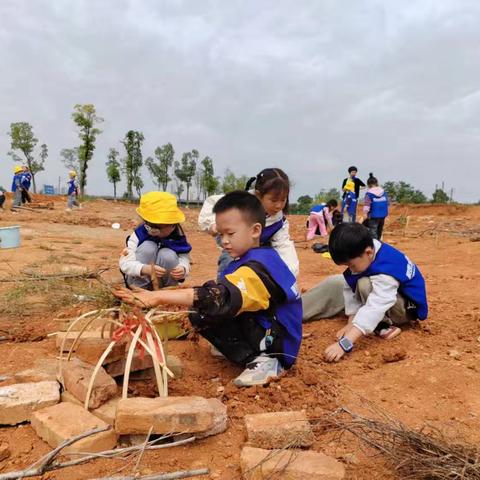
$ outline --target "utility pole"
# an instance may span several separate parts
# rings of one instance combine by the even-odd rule
[[[451,188],[450,193],[450,203],[454,202],[453,201],[453,196],[454,188]]]

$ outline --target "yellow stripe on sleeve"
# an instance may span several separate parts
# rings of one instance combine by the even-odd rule
[[[254,270],[246,266],[242,266],[232,273],[224,276],[231,283],[237,287],[241,293],[242,299],[242,305],[237,314],[238,315],[243,312],[266,310],[269,306],[269,301],[271,296],[261,279],[255,272]]]

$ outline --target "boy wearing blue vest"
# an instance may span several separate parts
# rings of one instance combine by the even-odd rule
[[[132,292],[124,288],[117,290],[116,295],[124,301],[146,307],[153,307],[162,304],[172,304],[192,307],[195,311],[190,317],[191,324],[229,360],[246,368],[233,382],[238,386],[261,385],[278,376],[295,363],[301,343],[302,333],[302,308],[295,277],[276,251],[271,246],[260,246],[261,233],[265,222],[265,210],[257,197],[245,191],[235,191],[224,196],[214,206],[216,229],[221,238],[223,248],[234,258],[217,282],[209,281],[202,286],[187,289],[150,292],[136,289]]]
[[[419,269],[406,255],[387,244],[374,239],[366,227],[357,223],[348,223],[337,226],[330,235],[329,251],[336,265],[344,265],[348,267],[343,274],[346,282],[344,289],[345,312],[349,317],[348,324],[337,333],[338,341],[329,346],[325,351],[326,361],[336,361],[352,351],[355,343],[364,335],[368,335],[375,332],[383,339],[392,339],[401,333],[399,326],[407,324],[415,320],[425,320],[428,314],[428,306],[424,279]]]
[[[356,222],[357,202],[357,197],[355,193],[355,185],[353,181],[349,180],[348,179],[344,187],[344,197],[342,201],[342,206],[341,210],[344,215],[344,222]]]
[[[21,178],[22,192],[22,203],[31,203],[32,201],[29,191],[31,185],[32,177],[32,176],[28,167],[29,166],[22,166],[23,170]]]
[[[120,258],[119,266],[124,276],[127,286],[153,289],[152,280],[153,275],[157,276],[160,287],[174,286],[185,279],[190,270],[190,258],[189,253],[192,249],[180,224],[185,221],[185,214],[178,208],[176,197],[168,192],[153,191],[141,196],[140,204],[136,211],[143,221],[127,239],[127,248]]]
[[[22,194],[23,188],[21,183],[23,172],[23,168],[18,165],[14,167],[14,176],[12,182],[11,190],[13,193],[13,201],[12,208],[20,207],[22,203]]]
[[[67,183],[67,211],[71,211],[75,207],[81,208],[81,206],[77,199],[78,198],[79,190],[77,179],[77,173],[73,170],[69,172],[69,179]]]
[[[367,181],[368,189],[365,195],[364,205],[363,210],[368,220],[368,227],[374,239],[381,240],[385,221],[385,219],[388,215],[388,208],[389,204],[388,197],[383,188],[379,186],[377,178],[376,179],[371,172]]]

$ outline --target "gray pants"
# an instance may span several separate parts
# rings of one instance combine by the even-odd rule
[[[171,286],[178,285],[178,280],[176,280],[171,277],[169,272],[179,265],[179,258],[176,252],[168,248],[159,248],[157,244],[154,242],[147,240],[140,245],[136,251],[136,260],[146,265],[154,264],[166,269],[166,273],[163,277],[159,278],[159,283],[160,287]],[[134,286],[142,288],[152,289],[152,285],[150,277],[127,275],[126,278],[126,282],[128,286]]]
[[[76,198],[77,198],[76,195],[69,194],[67,198],[67,207],[71,209],[75,206],[77,207],[81,206],[80,205]]]
[[[22,192],[20,188],[17,188],[14,193],[12,206],[14,207],[18,207],[22,205]]]
[[[328,277],[317,285],[302,295],[303,318],[303,322],[324,318],[328,318],[336,315],[342,312],[345,308],[343,290],[345,283],[343,275],[334,275]]]
[[[416,318],[416,314],[410,313],[415,311],[415,307],[411,310],[407,308],[409,302],[399,293],[397,293],[397,300],[393,307],[390,308],[386,313],[384,320],[388,324],[399,326],[409,323]],[[357,281],[356,295],[364,306],[368,297],[372,291],[372,286],[370,278],[364,277]]]

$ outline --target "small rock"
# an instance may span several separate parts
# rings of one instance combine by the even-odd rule
[[[341,460],[345,463],[351,465],[358,465],[359,463],[357,456],[353,453],[347,453],[342,455],[338,458]]]
[[[461,353],[456,350],[449,350],[448,353],[448,355],[456,360],[460,360],[461,356]]]
[[[390,363],[397,362],[403,360],[407,357],[407,353],[406,350],[402,349],[401,350],[397,350],[388,352],[385,352],[382,356],[384,362],[386,363]]]
[[[11,452],[10,451],[9,445],[5,443],[0,443],[0,461],[2,461],[6,459],[10,456]]]

